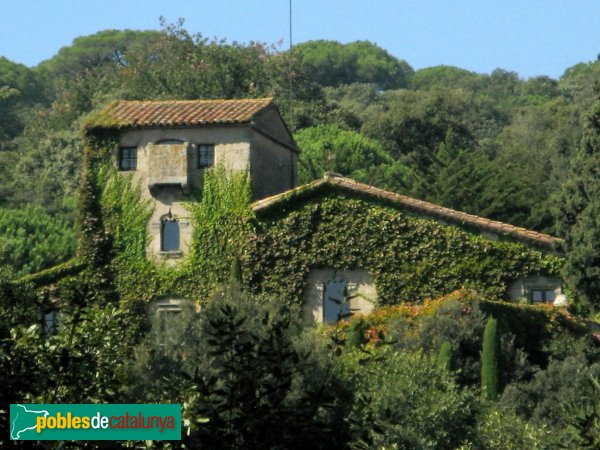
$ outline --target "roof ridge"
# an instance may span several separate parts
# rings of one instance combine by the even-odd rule
[[[324,177],[282,193],[255,202],[251,205],[254,212],[266,210],[287,198],[305,191],[309,191],[323,184],[338,185],[353,191],[365,193],[397,203],[430,216],[461,222],[493,233],[502,234],[533,241],[549,247],[553,247],[562,243],[562,239],[543,233],[506,223],[482,217],[462,211],[456,210],[429,202],[386,190],[370,185],[330,172],[326,172]]]
[[[160,127],[185,126],[193,126],[211,124],[237,124],[250,123],[259,112],[275,107],[273,97],[264,97],[262,98],[228,99],[165,100],[116,100],[111,102],[90,117],[87,127],[91,128]]]
[[[215,103],[234,102],[261,102],[259,101],[272,102],[274,99],[274,97],[262,97],[258,98],[244,98],[236,99],[238,98],[226,99],[192,99],[170,100],[134,100],[118,99],[113,103],[132,103],[143,104],[178,103],[207,103],[211,102]]]

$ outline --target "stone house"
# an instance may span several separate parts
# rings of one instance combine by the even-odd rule
[[[118,101],[107,106],[102,113],[116,119],[120,133],[118,146],[113,149],[113,163],[121,173],[131,173],[133,183],[141,183],[142,198],[153,202],[153,213],[148,225],[147,254],[149,258],[173,260],[185,255],[189,248],[192,232],[189,215],[184,206],[188,193],[202,189],[204,172],[219,164],[230,172],[249,172],[252,182],[252,197],[258,200],[296,187],[298,149],[291,134],[270,98],[253,100],[160,101]]]
[[[496,299],[524,300],[533,303],[565,301],[559,274],[561,240],[552,236],[464,213],[364,184],[332,173],[298,188],[297,171],[299,150],[272,99],[171,101],[115,101],[89,119],[86,129],[87,169],[104,165],[139,189],[140,204],[149,205],[148,219],[127,243],[113,239],[110,254],[115,262],[141,258],[134,274],[115,268],[115,289],[121,299],[145,299],[151,311],[177,311],[182,301],[194,301],[208,294],[219,274],[206,275],[204,266],[195,266],[203,239],[220,240],[210,248],[217,257],[211,266],[226,267],[225,260],[231,260],[230,247],[241,257],[247,289],[257,294],[286,299],[298,306],[306,322],[334,321],[351,312],[368,312],[377,305],[403,301],[417,301],[464,287],[477,289]],[[253,204],[237,236],[199,235],[194,229],[200,225],[192,215],[193,205],[202,196],[205,177],[214,166],[222,166],[227,173],[247,173]],[[88,180],[94,186],[90,199],[81,199],[82,216],[103,215],[96,221],[103,229],[82,233],[81,248],[98,236],[126,233],[130,225],[118,216],[120,209],[106,206],[104,196],[108,188],[98,179]]]

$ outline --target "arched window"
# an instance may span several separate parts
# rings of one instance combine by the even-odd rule
[[[172,218],[168,217],[163,219],[161,225],[161,251],[167,252],[170,251],[179,251],[180,247],[180,231],[179,222]]]

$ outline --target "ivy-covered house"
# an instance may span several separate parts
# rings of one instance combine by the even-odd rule
[[[298,147],[271,99],[115,102],[90,117],[85,128],[85,151],[79,210],[80,226],[78,268],[102,286],[102,291],[119,301],[153,310],[177,310],[183,301],[203,303],[227,280],[230,263],[236,257],[241,261],[244,288],[254,295],[287,303],[303,314],[306,321],[333,321],[349,310],[370,311],[374,306],[405,301],[417,302],[461,288],[476,289],[491,299],[525,299],[530,302],[549,302],[564,299],[559,273],[562,262],[558,238],[438,206],[331,174],[297,188]]]

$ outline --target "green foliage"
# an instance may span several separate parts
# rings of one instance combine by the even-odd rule
[[[545,370],[538,370],[530,381],[508,385],[502,396],[501,403],[513,407],[520,416],[534,426],[542,427],[547,426],[552,432],[550,436],[553,448],[595,448],[598,443],[600,417],[598,407],[599,392],[596,381],[600,375],[600,363],[588,361],[583,354],[572,347],[565,359],[553,359]]]
[[[477,434],[474,447],[484,449],[512,450],[523,449],[541,450],[553,448],[550,444],[553,431],[545,425],[538,425],[532,424],[523,419],[508,407],[501,409],[491,409],[479,420],[477,428]]]
[[[153,31],[113,30],[104,30],[91,35],[75,38],[71,45],[61,48],[54,57],[41,63],[38,68],[41,72],[47,72],[53,79],[68,78],[74,78],[88,71],[105,66],[113,68],[119,66],[126,66],[130,63],[128,59],[129,51],[136,47],[142,47],[150,44],[161,36],[161,32]]]
[[[360,318],[352,321],[349,326],[347,332],[346,344],[348,348],[360,348],[364,346],[368,341],[366,335],[368,328],[368,323]]]
[[[3,120],[0,124],[0,150],[5,150],[4,140],[9,140],[21,133],[28,120],[27,115],[32,112],[30,107],[47,102],[44,81],[36,72],[23,65],[15,63],[4,57],[0,57],[0,116]]]
[[[51,217],[42,207],[30,205],[18,210],[0,209],[0,265],[11,265],[17,272],[17,276],[39,271],[63,262],[73,256],[75,252],[75,238],[72,228],[59,219]]]
[[[188,269],[191,274],[195,274],[193,281],[200,290],[200,295],[205,298],[220,284],[227,281],[226,276],[231,263],[242,254],[242,247],[245,240],[249,238],[250,198],[250,181],[247,173],[227,173],[222,166],[218,166],[205,174],[203,187],[200,202],[188,204],[193,219],[193,241]]]
[[[209,98],[231,98],[264,96],[284,87],[283,70],[287,58],[276,56],[272,47],[257,42],[246,45],[235,43],[228,43],[224,40],[208,39],[199,34],[190,34],[183,26],[183,19],[172,25],[167,24],[162,20],[163,32],[147,45],[137,46],[127,54],[128,64],[120,70],[122,86],[130,99],[186,99]]]
[[[249,240],[242,258],[246,280],[253,293],[269,296],[275,295],[300,306],[307,276],[312,268],[329,267],[340,269],[361,268],[368,271],[377,287],[380,305],[396,304],[403,301],[417,302],[465,287],[474,288],[490,298],[499,299],[505,296],[509,283],[520,277],[538,273],[557,274],[562,263],[561,258],[506,241],[492,241],[451,226],[444,226],[433,221],[411,216],[393,207],[378,205],[335,192],[321,193],[319,199],[291,199],[283,214],[274,213],[258,219],[256,236]]]
[[[437,367],[434,359],[420,352],[382,352],[378,358],[364,365],[361,353],[355,352],[350,353],[343,358],[355,392],[355,399],[349,416],[353,438],[350,448],[447,449],[455,449],[468,438],[473,422],[474,399],[471,394],[460,389],[448,371]]]
[[[439,367],[448,370],[452,370],[453,364],[453,356],[454,358],[453,352],[452,345],[449,341],[445,341],[440,348],[437,358],[436,362]]]
[[[0,382],[3,394],[0,409],[0,424],[8,430],[8,403],[114,403],[120,400],[119,390],[122,384],[122,369],[127,365],[131,355],[131,347],[137,340],[139,312],[126,312],[113,306],[94,302],[95,293],[83,290],[80,278],[78,297],[71,300],[60,294],[61,309],[55,334],[50,336],[43,328],[43,314],[57,307],[56,300],[52,295],[37,296],[29,283],[14,281],[14,275],[2,268],[0,272],[0,359],[3,369],[0,375]]]
[[[415,89],[422,90],[430,90],[434,88],[459,88],[473,90],[481,88],[485,79],[485,76],[467,70],[452,66],[441,65],[422,69],[416,71],[412,79],[412,84]]]
[[[565,248],[567,257],[563,272],[565,279],[571,288],[583,302],[596,308],[600,305],[600,257],[596,249],[600,247],[600,227],[597,220],[600,215],[600,181],[597,173],[600,162],[600,100],[596,100],[588,115],[585,133],[577,153],[572,163],[568,178],[563,187],[557,220],[565,237]]]
[[[353,83],[371,83],[377,85],[379,89],[392,89],[405,87],[409,85],[413,70],[407,63],[392,56],[386,51],[367,41],[358,41],[343,45],[335,41],[318,40],[305,42],[294,47],[294,54],[298,56],[300,61],[300,70],[316,82],[324,86],[335,86]]]
[[[200,313],[189,310],[149,336],[149,341],[138,349],[136,363],[129,379],[135,382],[130,395],[150,401],[167,401],[176,399],[184,404],[184,420],[190,425],[190,434],[183,438],[185,445],[195,448],[300,448],[343,448],[345,428],[333,430],[334,423],[342,424],[338,402],[346,392],[341,385],[334,370],[328,349],[309,330],[305,331],[274,301],[267,305],[245,299],[233,288],[225,294],[219,294],[203,307]]]
[[[238,256],[232,259],[230,271],[229,284],[235,289],[241,290],[243,284],[242,271],[241,262]]]
[[[497,327],[497,320],[490,316],[487,321],[484,333],[482,352],[481,374],[482,394],[488,400],[496,400],[498,396],[500,387],[499,385],[500,379],[500,342]]]
[[[399,164],[394,164],[393,159],[378,142],[368,138],[356,132],[344,130],[335,125],[317,125],[319,126],[304,129],[295,134],[294,138],[302,150],[299,161],[299,180],[301,184],[307,183],[315,179],[322,177],[325,172],[335,172],[363,182],[372,183],[374,178],[379,177],[388,170],[387,166],[394,166],[399,170],[408,173],[409,169]],[[379,179],[379,186],[386,181]]]

